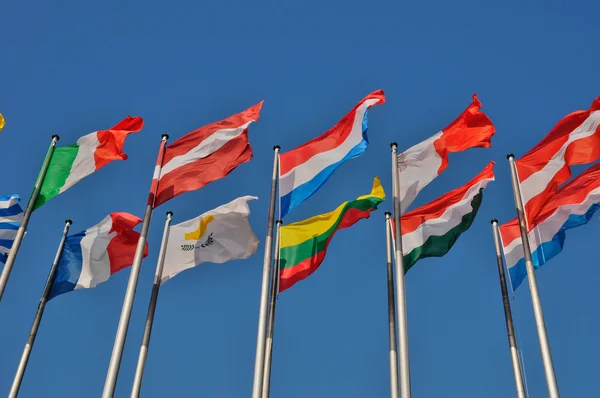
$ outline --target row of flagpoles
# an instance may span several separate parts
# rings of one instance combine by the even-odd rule
[[[284,226],[281,219],[317,191],[342,163],[363,154],[367,147],[367,109],[386,102],[380,89],[364,98],[334,128],[285,154],[275,145],[265,242],[252,398],[265,398],[269,396],[277,295],[314,272],[324,260],[329,241],[337,230],[349,227],[371,214],[386,197],[379,180],[375,178],[371,193],[343,203],[331,212]],[[493,161],[468,183],[419,208],[407,211],[419,192],[446,169],[450,152],[460,152],[473,147],[489,147],[495,129],[475,95],[472,104],[453,122],[437,134],[399,154],[397,143],[391,143],[393,213],[386,213],[386,243],[391,397],[410,398],[411,392],[404,274],[420,259],[445,255],[459,236],[471,226],[481,204],[483,188],[494,179]],[[119,241],[105,250],[122,249],[120,264],[79,264],[81,275],[68,275],[65,252],[72,251],[68,233],[71,221],[67,220],[9,396],[17,396],[47,301],[59,294],[105,282],[109,274],[132,265],[102,397],[113,397],[126,338],[142,260],[147,254],[147,237],[153,210],[170,199],[224,177],[237,167],[253,158],[246,132],[250,123],[258,120],[262,102],[248,110],[195,130],[169,145],[167,134],[162,136],[148,200],[143,219],[124,213],[113,213],[96,226],[80,233],[78,239],[109,239],[108,231],[117,231]],[[545,262],[533,257],[529,242],[532,231],[544,237],[544,223],[556,209],[570,216],[586,216],[578,223],[561,223],[559,233],[587,222],[600,202],[600,182],[596,182],[599,197],[587,195],[582,200],[574,194],[586,193],[600,168],[594,166],[565,186],[560,187],[570,176],[570,165],[590,163],[600,158],[600,101],[598,97],[588,111],[578,111],[565,117],[538,145],[516,162],[513,155],[508,156],[524,263],[529,284],[549,395],[553,398],[559,395],[534,269]],[[206,261],[221,262],[236,258],[246,258],[256,251],[258,242],[248,223],[240,250],[218,257],[209,254],[211,245],[221,244],[220,218],[237,217],[239,227],[247,224],[248,201],[255,197],[242,197],[177,226],[171,226],[173,212],[167,212],[143,337],[131,397],[139,397],[160,285],[176,274]],[[64,153],[55,154],[58,136],[54,136],[7,256],[0,280],[1,299],[33,211],[86,176],[113,160],[126,158],[122,151],[126,135],[141,130],[143,120],[129,117],[111,129],[93,133],[79,139],[76,146],[75,160],[62,179],[54,176],[65,169],[53,165]],[[493,219],[493,233],[517,396],[526,397],[526,388],[514,330],[502,252],[507,258],[511,229],[518,225],[510,222],[501,226]],[[516,289],[517,262],[507,266],[511,288]],[[203,259],[186,260],[181,253],[203,250]],[[544,256],[541,240],[535,250],[547,259],[557,254]],[[81,161],[91,154],[94,162]],[[582,204],[584,210],[567,207]],[[141,222],[141,232],[132,231]],[[275,220],[278,202],[280,218]],[[14,208],[12,196],[8,208]],[[81,243],[81,250],[91,250]]]

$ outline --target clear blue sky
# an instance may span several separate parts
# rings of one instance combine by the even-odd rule
[[[384,88],[388,103],[370,110],[370,146],[364,156],[341,167],[319,192],[290,215],[288,222],[331,210],[344,201],[368,193],[375,174],[391,194],[390,142],[398,141],[402,150],[436,133],[461,112],[476,91],[497,128],[492,149],[477,149],[451,156],[449,169],[419,196],[415,205],[422,204],[471,179],[490,159],[497,162],[497,181],[487,188],[477,220],[446,257],[419,262],[407,275],[408,319],[413,396],[417,397],[506,398],[515,394],[489,219],[509,220],[515,215],[505,154],[522,155],[549,131],[558,119],[575,109],[586,109],[599,93],[597,48],[599,1],[376,1],[199,1],[5,2],[0,15],[0,111],[8,121],[0,136],[0,153],[4,170],[0,195],[19,193],[26,202],[52,134],[59,133],[61,146],[72,144],[82,135],[111,126],[129,114],[145,118],[145,129],[127,139],[128,161],[112,163],[35,212],[0,308],[0,394],[8,393],[66,217],[74,219],[74,233],[95,224],[111,212],[126,211],[142,216],[161,134],[166,131],[172,138],[265,100],[260,122],[249,129],[255,157],[225,179],[171,201],[156,210],[149,234],[150,256],[144,261],[117,388],[117,397],[129,396],[144,323],[165,211],[172,210],[178,223],[242,195],[256,195],[250,220],[258,236],[264,241],[273,144],[289,150],[331,127],[359,100],[374,89]],[[372,217],[336,235],[320,271],[281,295],[278,307],[271,396],[288,398],[389,397],[384,212],[392,207],[388,199]],[[207,264],[173,278],[161,290],[142,392],[142,397],[249,397],[252,383],[263,246],[251,259],[219,265]],[[97,288],[62,295],[49,302],[21,390],[21,397],[98,397],[102,390],[129,273],[125,269]],[[595,218],[588,226],[569,232],[566,249],[537,274],[560,389],[564,397],[590,397],[597,393],[600,268],[595,250],[600,225]],[[531,397],[547,395],[528,287],[522,285],[513,304]]]

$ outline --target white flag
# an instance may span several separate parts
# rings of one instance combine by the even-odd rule
[[[163,272],[161,280],[161,284],[181,272],[206,262],[223,263],[230,260],[247,258],[256,252],[259,242],[248,221],[248,216],[250,212],[247,201],[259,198],[251,196],[243,196],[203,214],[195,218],[170,227]]]

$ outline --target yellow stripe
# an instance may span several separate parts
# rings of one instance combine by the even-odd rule
[[[297,245],[305,241],[328,231],[335,223],[341,215],[344,208],[349,201],[346,201],[331,212],[320,215],[314,216],[305,220],[287,225],[281,227],[280,244],[281,248]],[[375,177],[371,193],[367,195],[360,196],[357,200],[367,199],[374,197],[381,199],[385,199],[385,194],[378,177]]]

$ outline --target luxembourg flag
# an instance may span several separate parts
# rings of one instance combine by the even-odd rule
[[[587,224],[600,205],[600,162],[593,166],[560,189],[546,204],[542,209],[533,228],[528,234],[533,263],[536,270],[552,258],[560,253],[563,247],[567,230]],[[502,239],[505,258],[513,290],[519,286],[527,275],[518,221],[515,219],[499,227]]]
[[[362,100],[332,128],[320,136],[290,151],[280,155],[279,176],[280,212],[282,218],[316,192],[328,179],[339,166],[346,161],[360,156],[364,153],[368,145],[366,132],[368,127],[367,110],[373,106],[385,103],[385,98],[383,90],[377,90],[366,97]]]
[[[92,288],[105,281],[114,273],[132,264],[138,240],[140,234],[132,229],[142,221],[139,217],[123,212],[116,212],[109,215],[98,224],[77,234],[67,237],[63,251],[60,257],[56,276],[49,297],[51,299],[60,294],[83,288]],[[148,253],[148,247],[147,243],[142,256],[146,257]]]

